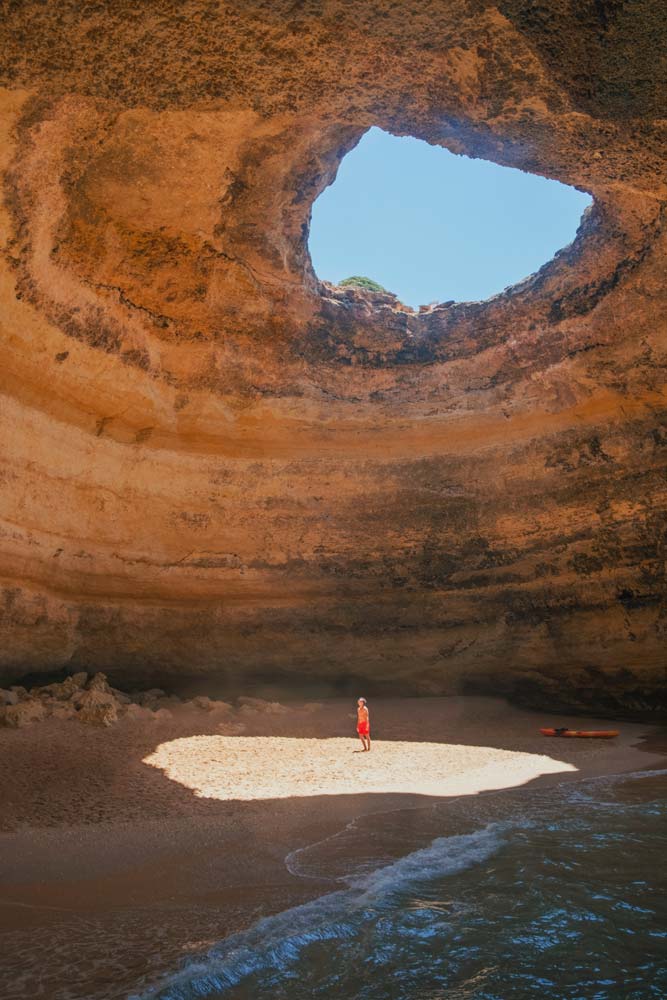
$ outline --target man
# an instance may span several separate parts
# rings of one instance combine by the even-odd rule
[[[371,751],[369,712],[365,698],[361,697],[357,703],[357,731],[364,751]]]

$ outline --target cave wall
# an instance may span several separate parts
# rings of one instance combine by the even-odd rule
[[[64,667],[103,669],[118,683],[187,676],[363,678],[422,693],[491,689],[547,704],[655,714],[665,711],[667,480],[666,102],[667,18],[661,4],[566,3],[256,2],[37,3],[8,2],[0,33],[0,113],[3,201],[0,213],[0,681]],[[578,185],[595,196],[574,243],[531,278],[485,303],[447,303],[414,314],[389,297],[333,288],[314,276],[307,249],[310,208],[346,153],[371,125]]]

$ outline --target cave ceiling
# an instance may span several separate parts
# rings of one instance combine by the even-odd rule
[[[666,289],[667,14],[662,3],[528,2],[247,2],[4,3],[0,43],[0,117],[3,188],[0,277],[0,676],[80,668],[104,669],[119,681],[204,675],[219,678],[362,679],[420,693],[484,690],[625,712],[664,711],[667,500]],[[594,196],[574,242],[529,279],[483,303],[444,303],[415,312],[390,297],[330,286],[314,275],[307,245],[311,205],[366,130],[373,126],[576,185]]]

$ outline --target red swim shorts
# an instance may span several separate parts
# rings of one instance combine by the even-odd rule
[[[360,736],[370,736],[369,723],[364,722],[358,724],[357,731]]]

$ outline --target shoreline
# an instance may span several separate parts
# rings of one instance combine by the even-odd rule
[[[223,739],[214,721],[176,717],[149,732],[130,724],[102,732],[55,721],[39,727],[41,750],[34,747],[36,729],[0,734],[4,766],[2,792],[12,785],[11,816],[3,812],[0,927],[10,1000],[30,995],[52,999],[118,1000],[149,986],[183,961],[258,920],[326,894],[331,881],[291,874],[285,863],[290,855],[336,835],[355,818],[454,800],[454,795],[423,795],[392,791],[299,795],[299,785],[330,779],[329,771],[309,775],[297,758],[296,793],[271,799],[241,800],[204,797],[145,761],[160,747],[196,746],[190,767],[208,774],[217,765],[215,751]],[[424,747],[445,747],[462,765],[465,786],[467,761],[481,749],[489,750],[488,767],[493,767],[494,755],[503,771],[503,787],[460,790],[455,799],[537,788],[604,775],[661,769],[667,758],[667,738],[658,728],[635,723],[621,725],[621,737],[611,743],[543,738],[536,731],[548,714],[515,709],[499,699],[466,697],[431,699],[375,699],[373,717],[400,739],[377,741],[372,750],[381,759],[384,747],[406,746],[405,753],[431,754]],[[335,699],[308,713],[296,702],[279,715],[245,712],[243,740],[261,737],[283,747],[316,740],[355,743],[349,732],[349,700]],[[510,765],[526,754],[542,759],[550,752],[572,768],[513,780]],[[63,770],[65,782],[39,781],[30,801],[21,803],[21,790],[35,786],[35,769],[50,759],[52,776]],[[358,766],[367,756],[350,757],[345,769]],[[79,781],[71,784],[78,763]],[[267,769],[277,766],[269,755]]]

